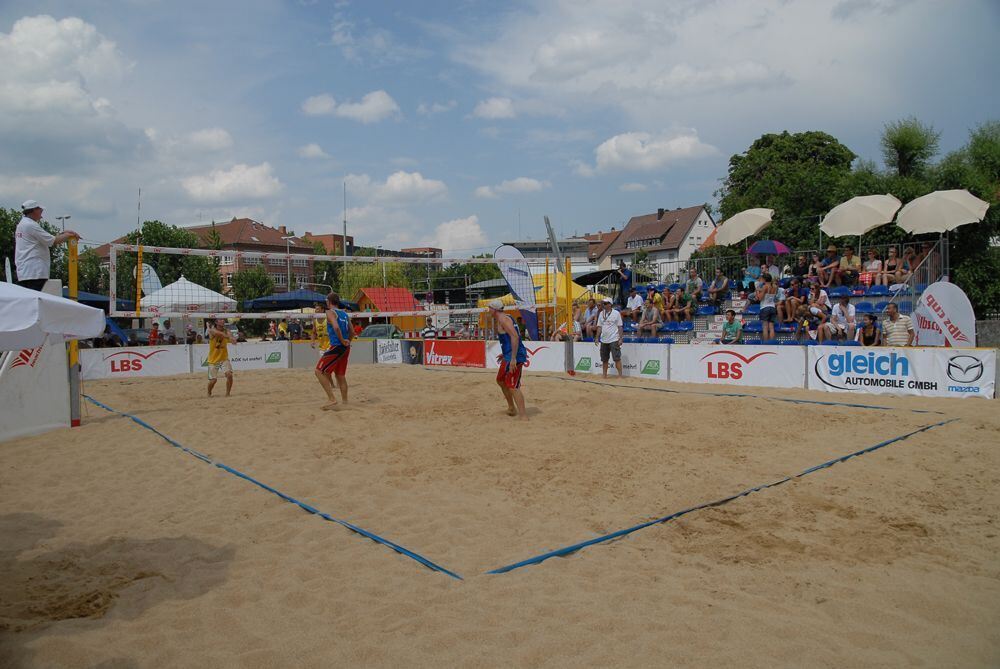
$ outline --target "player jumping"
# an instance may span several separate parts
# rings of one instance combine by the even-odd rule
[[[330,410],[336,407],[338,403],[334,394],[331,374],[335,377],[344,404],[348,402],[348,385],[346,379],[346,371],[350,352],[351,338],[350,320],[347,312],[341,309],[341,302],[338,293],[332,292],[327,295],[326,325],[327,333],[331,346],[322,354],[315,369],[315,374],[330,401],[321,409]]]
[[[228,353],[228,343],[236,343],[237,339],[225,327],[225,320],[217,319],[209,329],[209,352],[206,362],[208,369],[208,378],[207,395],[211,398],[213,389],[216,384],[219,372],[224,372],[226,379],[226,397],[230,396],[233,384],[233,372]]]
[[[507,415],[517,416],[522,420],[527,420],[524,398],[520,388],[522,369],[527,360],[527,352],[519,335],[517,327],[512,318],[503,312],[503,303],[495,299],[488,305],[495,322],[501,347],[501,354],[498,358],[499,368],[496,380],[502,391],[508,405]]]

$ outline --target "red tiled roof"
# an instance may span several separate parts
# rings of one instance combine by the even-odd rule
[[[227,222],[184,228],[194,233],[204,242],[213,229],[218,232],[224,247],[246,246],[263,247],[273,247],[277,250],[286,248],[286,241],[281,237],[289,236],[287,232],[271,227],[248,218],[235,218]],[[313,246],[299,237],[290,240],[290,248],[295,251],[304,251],[313,252]]]
[[[670,250],[677,250],[697,219],[703,209],[701,205],[681,209],[665,210],[662,218],[657,221],[657,213],[632,217],[615,241],[604,253],[628,253],[626,245],[630,241],[646,239],[660,239],[659,244],[644,247],[647,252]]]
[[[587,238],[592,242],[589,247],[588,254],[589,258],[596,261],[603,257],[611,246],[618,238],[622,231],[614,230],[598,235],[588,235]]]
[[[378,311],[411,311],[419,309],[418,302],[412,293],[407,289],[399,287],[370,287],[361,288],[353,301],[358,303],[363,297],[367,297]]]

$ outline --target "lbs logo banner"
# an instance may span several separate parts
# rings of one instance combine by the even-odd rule
[[[959,352],[946,348],[885,348],[871,349],[859,348],[841,349],[826,347],[809,347],[809,388],[838,392],[856,392],[943,397],[992,397],[994,393],[996,356],[995,351],[979,349]]]
[[[805,380],[805,358],[801,347],[746,346],[730,347],[707,345],[683,345],[671,347],[671,379],[684,382],[798,388],[803,387]]]

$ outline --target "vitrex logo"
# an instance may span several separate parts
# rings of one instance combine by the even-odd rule
[[[767,351],[747,357],[737,352],[729,350],[720,350],[705,355],[700,359],[707,362],[707,377],[711,379],[726,379],[739,380],[744,376],[745,366],[749,366],[755,361],[763,356],[770,355],[777,355],[773,352]],[[716,356],[732,356],[728,358],[713,360],[707,359]]]
[[[113,353],[104,357],[105,360],[110,362],[110,371],[113,373],[119,373],[140,371],[143,367],[144,363],[158,353],[163,353],[167,349],[158,349],[145,354],[134,351],[124,351]]]

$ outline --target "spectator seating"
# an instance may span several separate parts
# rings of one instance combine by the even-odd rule
[[[776,339],[772,340],[762,340],[761,343],[763,345],[778,345],[780,342]]]
[[[677,283],[673,283],[669,285],[670,292],[674,292],[681,288],[681,284]]]
[[[762,322],[758,320],[754,320],[756,321],[751,321],[744,324],[743,329],[744,332],[753,333],[758,333],[762,332],[763,326]]]
[[[837,298],[843,296],[848,296],[852,295],[852,289],[848,287],[844,286],[838,286],[827,289],[828,295],[831,298]]]
[[[762,341],[758,338],[744,338],[741,343],[744,345],[759,345]]]
[[[913,309],[913,305],[911,301],[903,301],[898,304],[899,309],[901,313],[906,314],[912,313]]]
[[[797,346],[801,343],[793,339],[783,341],[779,343],[785,345],[793,345]]]
[[[716,315],[716,308],[711,305],[707,305],[698,307],[697,316],[711,316]]]
[[[664,344],[674,344],[675,342],[674,338],[670,337],[660,337],[659,339],[659,343]]]
[[[871,302],[863,301],[854,305],[857,314],[869,314],[875,312],[873,304]]]
[[[760,305],[756,303],[748,305],[744,311],[744,315],[759,315],[760,311]]]
[[[880,301],[874,305],[874,313],[881,313],[885,311],[889,304],[889,301]]]
[[[928,284],[924,283],[920,283],[916,285],[915,289],[917,293],[922,293],[928,288]]]
[[[888,296],[890,294],[887,286],[873,285],[866,290],[866,295],[870,297]]]

